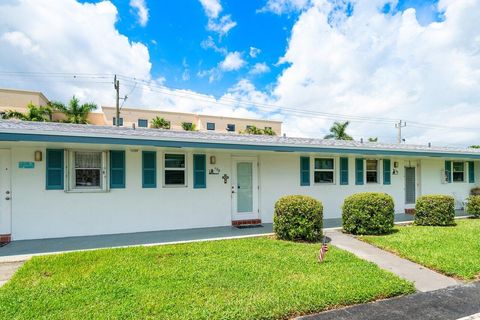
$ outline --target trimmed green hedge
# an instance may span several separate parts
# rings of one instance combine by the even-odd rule
[[[454,207],[454,197],[447,195],[425,195],[418,198],[415,207],[415,224],[427,226],[445,226],[454,225],[455,210]]]
[[[321,202],[309,196],[295,195],[281,197],[275,204],[274,225],[274,231],[278,238],[286,240],[297,240],[313,242],[322,240],[323,214],[323,206]]]
[[[468,197],[468,201],[466,207],[466,212],[471,215],[472,215],[476,218],[479,218],[480,216],[480,195],[472,195]]]
[[[379,234],[388,233],[394,227],[394,202],[392,197],[385,193],[366,192],[364,193],[357,193],[346,198],[342,207],[342,222],[344,231],[354,234],[360,234],[364,235],[369,234]]]

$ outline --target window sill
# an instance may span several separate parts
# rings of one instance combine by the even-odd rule
[[[65,190],[66,193],[107,193],[111,190],[97,189],[72,189],[68,190]]]
[[[189,186],[185,185],[163,185],[163,188],[186,188]]]
[[[315,186],[328,185],[336,185],[336,183],[334,182],[329,182],[327,183],[314,183]]]

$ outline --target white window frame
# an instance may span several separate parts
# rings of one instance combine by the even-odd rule
[[[314,185],[332,185],[336,184],[337,179],[336,178],[336,158],[332,157],[313,157],[313,180]],[[331,182],[315,182],[315,172],[332,172],[333,174],[333,181]],[[333,169],[316,169],[315,166],[315,160],[317,159],[323,159],[332,160],[333,162]]]
[[[365,159],[364,167],[365,169],[364,178],[365,184],[380,184],[381,180],[382,182],[380,163],[382,162],[378,159]],[[377,163],[377,167],[375,171],[376,171],[377,175],[377,181],[375,182],[368,182],[367,179],[367,172],[372,172],[375,170],[368,170],[367,166],[367,162],[370,161],[376,161]]]
[[[467,180],[467,175],[468,173],[466,169],[466,162],[464,161],[452,161],[451,166],[451,178],[453,183],[465,183]],[[460,172],[463,172],[463,180],[461,181],[455,181],[454,178],[454,163],[462,163],[463,165],[463,171]],[[461,171],[456,171],[459,172]]]
[[[164,152],[162,156],[162,178],[163,176],[162,183],[163,187],[167,188],[171,188],[186,187],[188,186],[188,170],[187,172],[188,164],[188,158],[186,153],[178,152]],[[167,168],[165,164],[166,159],[166,155],[171,155],[169,154],[182,155],[183,155],[185,164],[184,168]],[[167,184],[166,181],[166,171],[179,171],[181,170],[185,171],[184,172],[184,184]]]
[[[101,150],[74,149],[73,149],[66,150],[67,158],[67,167],[66,169],[67,177],[66,192],[92,193],[99,192],[104,192],[108,191],[107,166],[107,151]],[[75,157],[75,152],[93,152],[100,153],[102,158],[101,162],[100,175],[101,173],[100,187],[76,187]]]

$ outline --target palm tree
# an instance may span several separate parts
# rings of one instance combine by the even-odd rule
[[[196,131],[196,125],[190,122],[182,122],[182,128],[186,131]]]
[[[3,116],[4,119],[11,119],[13,118],[22,120],[27,121],[48,122],[52,120],[52,110],[50,106],[36,106],[31,103],[27,107],[28,111],[24,113],[17,111],[11,110],[7,110]]]
[[[248,125],[245,130],[240,132],[240,133],[245,134],[262,135],[263,135],[263,130],[253,125]]]
[[[323,138],[325,139],[346,140],[354,140],[351,136],[346,133],[346,129],[349,124],[349,121],[343,122],[344,123],[336,121],[330,129],[330,134],[327,135]]]
[[[271,128],[267,127],[265,129],[261,129],[253,125],[250,125],[246,127],[246,130],[239,132],[242,134],[262,135],[275,135],[275,133]]]
[[[52,102],[51,105],[54,110],[62,113],[66,116],[66,120],[63,120],[63,122],[79,124],[87,124],[89,120],[87,120],[89,113],[97,108],[96,104],[90,103],[85,103],[80,105],[79,100],[74,95],[69,102],[68,106],[66,106],[60,102]]]
[[[170,129],[170,122],[161,117],[157,116],[151,120],[151,128],[162,129]]]
[[[265,127],[264,131],[263,129],[263,134],[266,135],[276,135],[275,131],[270,127]]]

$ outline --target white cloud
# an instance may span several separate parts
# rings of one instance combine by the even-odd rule
[[[231,52],[227,54],[224,60],[219,64],[219,68],[224,71],[233,71],[238,70],[244,66],[246,62],[243,59],[240,52],[234,51],[236,52]]]
[[[220,0],[199,0],[204,9],[206,14],[208,18],[216,19],[219,15],[222,10],[222,7],[220,3]]]
[[[216,99],[211,95],[199,94],[190,90],[169,89],[162,86],[166,79],[162,77],[152,78],[150,57],[147,48],[144,44],[130,40],[116,29],[117,9],[110,1],[81,4],[73,0],[61,0],[42,2],[35,0],[22,0],[8,3],[0,2],[0,70],[5,71],[55,73],[99,74],[87,77],[39,75],[4,76],[0,74],[0,87],[14,88],[41,91],[51,100],[68,101],[74,94],[83,102],[93,102],[99,105],[114,105],[115,96],[111,77],[102,75],[115,73],[130,76],[131,79],[120,78],[120,94],[129,96],[125,106],[188,112],[202,112],[212,114],[257,117],[261,115],[229,100]],[[210,76],[218,78],[221,74],[217,66]],[[133,77],[146,80],[146,83],[133,82]],[[263,94],[250,92],[248,96],[256,97]],[[186,59],[183,63],[184,71],[189,69]],[[233,93],[227,93],[225,97],[231,97]]]
[[[250,57],[255,58],[261,53],[261,50],[257,48],[253,47],[250,47],[249,53]]]
[[[255,74],[253,75],[267,73],[271,70],[270,69],[266,63],[256,63],[251,69],[249,72],[251,74]]]
[[[228,52],[228,50],[226,48],[217,46],[214,40],[211,36],[207,36],[209,37],[207,39],[202,41],[201,43],[201,47],[204,49],[212,49],[216,52],[226,55]]]
[[[207,26],[207,30],[213,31],[221,35],[224,35],[228,33],[231,29],[237,25],[237,23],[231,19],[231,15],[225,15],[218,19],[209,19]]]
[[[386,122],[371,123],[371,119],[377,117],[410,120],[442,126],[474,128],[480,121],[480,30],[476,25],[480,11],[480,1],[439,1],[439,8],[445,12],[445,21],[422,26],[416,21],[415,10],[411,9],[393,15],[384,15],[379,11],[386,1],[379,0],[356,0],[352,16],[348,17],[340,11],[333,14],[330,2],[319,0],[310,8],[301,14],[293,28],[287,51],[281,61],[289,64],[279,78],[273,92],[279,104],[309,111],[334,113],[369,117],[369,121],[353,121],[350,129],[355,137],[379,136],[381,141],[394,141],[396,132],[392,123]],[[479,130],[435,128],[423,128],[418,124],[408,121],[404,133],[407,142],[434,143],[478,143],[480,138]],[[286,119],[285,127],[288,132],[318,136],[334,120],[315,120],[317,133],[307,133],[305,121],[290,117]]]
[[[149,18],[149,10],[146,5],[145,0],[130,0],[130,5],[136,13],[137,14],[138,22],[141,26],[145,27],[147,23]]]
[[[272,12],[279,15],[281,14],[293,12],[302,10],[308,7],[310,3],[310,0],[268,0],[264,7],[258,10],[258,12]]]
[[[32,0],[22,0],[13,2],[0,3],[0,58],[0,70],[58,73],[89,73],[96,74],[114,73],[132,75],[142,78],[150,79],[151,64],[148,49],[144,44],[132,41],[119,33],[115,26],[117,19],[117,9],[111,2],[87,3],[81,4],[73,0],[40,1]],[[26,76],[0,76],[0,86],[21,88],[42,91],[52,99],[66,100],[74,94],[83,100],[112,104],[114,97],[110,78],[53,77],[49,76],[38,77]]]
[[[189,66],[185,57],[182,61],[182,65],[184,69],[183,73],[182,74],[182,80],[184,81],[188,81],[190,78],[190,71]]]
[[[199,0],[204,10],[207,17],[208,17],[207,30],[212,31],[217,33],[221,36],[226,35],[231,29],[238,24],[232,20],[231,15],[226,15],[220,16],[220,13],[223,9],[221,5],[220,0]]]

